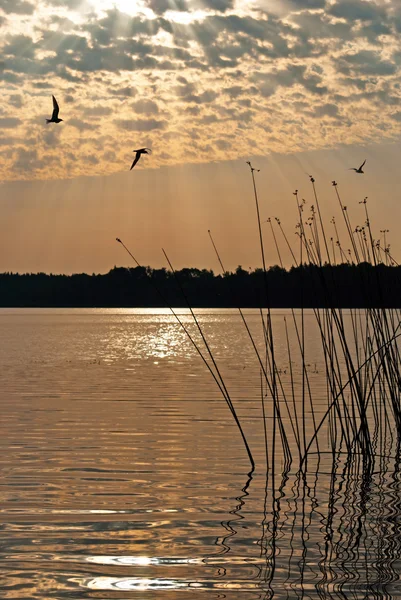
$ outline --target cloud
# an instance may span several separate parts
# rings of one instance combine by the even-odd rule
[[[90,2],[89,0],[46,0],[46,3],[51,6],[60,7],[64,9],[76,10],[78,9],[82,11],[86,10],[91,10],[94,6],[94,2]]]
[[[17,127],[21,122],[21,120],[17,118],[11,117],[3,117],[5,118],[0,118],[0,129],[9,129]]]
[[[156,102],[155,102],[151,100],[142,99],[132,104],[132,107],[135,112],[141,114],[158,114],[159,112],[159,108]]]
[[[223,13],[228,10],[234,8],[234,1],[232,0],[201,0],[201,4],[206,8],[219,12],[223,12]]]
[[[196,85],[191,83],[186,84],[182,85],[175,88],[178,97],[182,99],[184,102],[200,104],[207,104],[213,102],[218,96],[217,92],[212,89],[208,89],[198,94]]]
[[[338,115],[338,108],[336,105],[332,104],[326,104],[318,106],[314,109],[314,113],[316,117],[324,117],[322,116],[337,117]]]
[[[84,110],[86,116],[92,116],[96,118],[97,117],[106,116],[111,115],[113,111],[112,108],[106,106],[102,106],[98,105],[99,106],[87,107]]]
[[[10,136],[5,136],[1,135],[0,138],[0,146],[5,146],[9,147],[13,146],[17,143],[18,139],[18,138]]]
[[[24,35],[16,35],[12,36],[8,36],[6,44],[2,47],[2,54],[6,56],[13,56],[20,57],[28,59],[33,59],[35,56],[35,45],[31,37]]]
[[[252,79],[257,86],[262,95],[266,96],[270,96],[276,92],[279,87],[291,88],[296,85],[301,85],[312,94],[323,95],[327,92],[327,88],[323,84],[322,77],[317,74],[309,73],[304,65],[290,65],[284,69],[273,71],[267,74],[258,73],[253,75]]]
[[[120,96],[126,98],[136,96],[137,92],[135,88],[127,86],[122,88],[116,89],[111,89],[110,93],[115,96]]]
[[[9,96],[8,100],[9,104],[10,104],[16,108],[21,108],[23,105],[23,99],[21,95],[19,94],[13,94]]]
[[[0,10],[2,10],[7,14],[13,14],[30,15],[34,13],[35,7],[32,3],[25,0],[0,0]]]
[[[299,13],[295,15],[291,15],[291,22],[298,26],[297,33],[300,42],[303,40],[307,41],[311,39],[326,43],[335,44],[336,40],[351,41],[354,37],[353,30],[353,22],[334,21],[333,19],[329,18],[326,12],[310,12],[308,11]],[[322,50],[325,51],[323,46]]]
[[[292,4],[294,8],[301,10],[308,9],[321,9],[326,7],[326,0],[291,0],[291,4]]]
[[[219,139],[215,141],[215,145],[221,150],[229,150],[231,145],[231,142],[227,140]]]
[[[12,164],[13,169],[18,173],[23,172],[30,172],[39,170],[44,167],[46,163],[43,159],[39,157],[38,151],[35,149],[27,150],[22,147],[18,147],[15,152],[16,157]]]
[[[0,81],[3,81],[12,84],[18,84],[21,82],[21,78],[17,75],[16,74],[9,71],[5,71],[1,72],[4,67],[4,62],[3,65],[0,62]]]
[[[340,57],[340,62],[339,71],[346,74],[353,72],[362,75],[381,75],[385,76],[394,74],[397,70],[396,64],[389,60],[383,60],[380,53],[372,50],[362,50],[353,54],[345,54]]]
[[[73,127],[80,131],[80,132],[85,131],[89,131],[94,130],[98,127],[96,125],[90,124],[79,119],[75,118],[70,118],[72,119],[68,119],[68,125]]]
[[[96,156],[92,155],[83,155],[82,158],[83,162],[91,165],[95,165],[99,164],[100,161],[99,160]]]
[[[116,119],[115,122],[119,128],[119,129],[129,131],[136,131],[143,132],[155,130],[160,129],[164,129],[167,125],[165,121],[158,120],[154,119],[136,119],[132,120]]]
[[[350,21],[358,20],[367,21],[371,21],[380,19],[384,19],[386,14],[384,9],[374,2],[363,0],[341,0],[331,5],[328,12],[334,16],[340,18]]]
[[[47,128],[41,131],[41,137],[43,141],[45,146],[55,147],[56,146],[60,143],[60,138],[61,130],[59,129],[51,129]]]
[[[171,10],[177,11],[184,12],[188,10],[188,3],[184,0],[147,0],[146,5],[152,9],[155,14],[161,15],[165,13],[166,11]]]
[[[38,89],[49,89],[51,88],[51,84],[47,82],[39,81],[35,82],[32,82],[32,87]]]
[[[126,147],[136,131],[144,143],[160,149],[168,146],[169,152],[155,152],[148,167],[184,162],[243,157],[253,152],[292,151],[306,147],[314,149],[383,138],[394,141],[401,133],[401,122],[398,115],[401,98],[401,9],[397,0],[285,0],[273,14],[274,3],[225,0],[143,0],[140,11],[127,3],[127,14],[118,9],[100,10],[95,2],[76,0],[1,1],[3,24],[0,46],[0,78],[6,91],[0,99],[0,122],[4,122],[0,179],[20,178],[23,161],[29,161],[31,177],[58,177],[112,172],[126,164]],[[44,128],[44,118],[51,115],[51,93],[58,97],[64,122],[60,128]]]

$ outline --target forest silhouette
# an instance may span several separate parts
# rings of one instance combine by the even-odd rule
[[[0,307],[160,307],[165,306],[178,307],[187,306],[185,296],[192,307],[241,308],[256,308],[268,306],[273,308],[322,307],[401,307],[401,287],[400,283],[401,267],[361,263],[357,265],[347,264],[318,266],[312,265],[303,265],[286,270],[278,266],[247,271],[240,266],[233,272],[217,275],[209,269],[184,268],[174,274],[166,269],[153,269],[149,267],[122,268],[116,266],[106,274],[79,274],[67,275],[38,273],[32,274],[0,273]]]

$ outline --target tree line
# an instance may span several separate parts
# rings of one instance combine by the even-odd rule
[[[0,307],[159,307],[163,306],[182,307],[188,304],[193,307],[214,307],[218,308],[255,307],[289,308],[294,307],[401,307],[401,267],[362,263],[357,265],[348,264],[316,266],[304,265],[287,270],[277,266],[270,267],[265,272],[261,269],[247,271],[239,265],[235,271],[219,275],[208,269],[185,268],[173,273],[165,269],[153,269],[149,267],[124,268],[115,267],[105,274],[86,274],[58,275],[41,273],[33,274],[0,273]]]

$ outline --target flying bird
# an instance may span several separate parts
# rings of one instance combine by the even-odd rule
[[[357,173],[359,174],[363,174],[364,173],[363,168],[364,164],[365,166],[366,160],[366,158],[364,161],[358,169],[354,168],[347,169],[349,170],[353,170]]]
[[[58,117],[59,111],[59,106],[55,97],[53,96],[52,95],[53,103],[53,111],[51,119],[46,119],[46,123],[58,123],[64,120]]]
[[[141,148],[143,149],[133,150],[133,152],[136,152],[136,155],[134,160],[131,166],[130,170],[132,170],[135,166],[139,160],[142,154],[151,154],[151,149],[147,148]]]

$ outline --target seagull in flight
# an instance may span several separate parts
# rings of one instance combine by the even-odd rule
[[[358,169],[354,168],[347,169],[349,170],[353,170],[357,173],[359,174],[363,174],[364,173],[363,168],[366,162],[366,158],[363,163],[362,163]]]
[[[131,166],[130,170],[132,170],[135,166],[139,160],[142,154],[151,154],[151,149],[147,148],[141,148],[143,149],[133,150],[133,152],[136,152],[136,155],[134,160]]]
[[[46,119],[46,123],[58,123],[64,120],[58,117],[59,111],[59,106],[56,99],[53,94],[52,98],[53,102],[53,111],[51,119]]]

